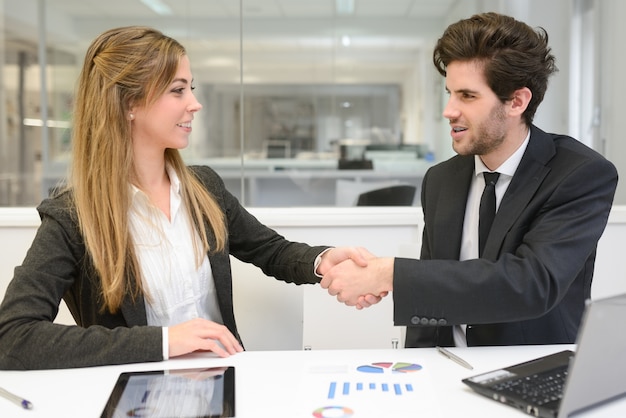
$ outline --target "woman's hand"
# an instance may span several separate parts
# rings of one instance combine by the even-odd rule
[[[230,332],[226,326],[204,319],[196,318],[168,328],[169,350],[169,357],[174,357],[190,353],[196,351],[211,351],[221,357],[226,357],[244,350],[234,335]]]
[[[317,269],[316,274],[323,276],[329,270],[335,266],[347,260],[351,260],[360,267],[366,267],[369,259],[375,258],[376,257],[363,247],[334,247],[328,249],[321,254],[321,262]]]

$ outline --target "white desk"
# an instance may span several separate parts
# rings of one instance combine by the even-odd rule
[[[133,370],[150,370],[169,368],[232,366],[236,368],[236,411],[239,418],[259,417],[286,418],[311,417],[316,408],[333,405],[350,406],[355,412],[353,417],[462,417],[522,417],[527,415],[508,406],[501,405],[474,393],[461,382],[462,378],[565,349],[572,349],[574,346],[529,346],[525,347],[506,347],[456,348],[450,349],[474,366],[473,370],[466,369],[439,354],[433,349],[298,351],[268,351],[246,352],[224,359],[207,354],[197,354],[164,362],[76,369],[19,372],[0,370],[0,385],[30,400],[34,405],[34,410],[24,410],[0,397],[0,417],[99,417],[119,372]],[[356,395],[353,384],[349,395],[344,396],[341,388],[344,382],[356,382],[357,380],[396,383],[410,382],[414,390],[397,395],[393,392],[371,392],[367,399]],[[377,375],[357,372],[356,367],[374,362],[406,362],[422,365],[422,370],[413,373]],[[607,417],[626,416],[626,402],[619,401],[608,405],[602,410],[584,415],[591,417]],[[329,400],[329,382],[337,381],[336,399]],[[385,411],[383,414],[364,407],[368,402]]]

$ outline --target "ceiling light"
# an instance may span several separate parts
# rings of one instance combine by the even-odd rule
[[[46,120],[46,127],[57,128],[63,128],[67,129],[71,128],[71,124],[69,121],[53,120]],[[44,123],[41,119],[31,118],[23,118],[23,125],[28,126],[39,127],[43,127]]]
[[[341,37],[341,44],[345,47],[346,47],[350,46],[351,42],[351,38],[349,36],[345,35]]]
[[[172,9],[166,4],[160,0],[141,0],[141,2],[149,8],[156,13],[160,15],[172,15],[173,13]]]
[[[336,13],[339,15],[350,15],[354,13],[354,0],[335,0],[336,8]]]

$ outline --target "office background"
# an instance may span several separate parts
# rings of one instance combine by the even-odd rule
[[[626,2],[619,0],[385,0],[355,0],[352,14],[339,13],[344,1],[274,0],[169,0],[171,14],[160,15],[138,0],[0,0],[0,227],[0,242],[4,262],[0,266],[0,298],[34,236],[39,220],[34,207],[47,192],[47,187],[63,177],[68,154],[73,88],[86,47],[97,34],[115,25],[138,24],[152,25],[181,40],[189,48],[198,94],[205,107],[195,120],[190,149],[184,155],[191,162],[205,162],[216,168],[253,214],[288,238],[315,244],[364,246],[379,256],[418,256],[421,239],[421,211],[418,207],[355,208],[350,193],[373,185],[418,182],[429,165],[452,155],[447,122],[440,115],[445,98],[442,80],[431,64],[432,45],[448,24],[480,11],[501,11],[548,30],[560,70],[552,80],[535,122],[547,131],[569,133],[604,154],[619,167],[626,165],[625,144],[618,132],[626,81],[619,70],[624,67],[623,42],[626,30],[620,19],[626,15]],[[348,348],[390,348],[395,340],[402,345],[404,328],[393,326],[391,298],[364,312],[340,305],[319,286],[290,286],[265,277],[258,269],[233,259],[234,301],[239,328],[249,350]],[[621,250],[626,230],[625,188],[620,185],[609,223],[599,245],[592,296],[601,297],[626,292]],[[338,170],[338,160],[343,152],[347,158],[372,158],[372,170]],[[398,144],[402,142],[414,151],[365,151],[366,146]],[[63,305],[56,322],[74,322]],[[47,62],[45,74],[41,72],[39,62]]]
[[[198,96],[204,107],[194,122],[191,146],[183,153],[188,162],[213,165],[246,206],[352,206],[359,191],[402,182],[419,186],[422,174],[430,164],[452,156],[447,121],[440,116],[446,99],[441,78],[435,71],[431,61],[432,46],[448,24],[481,11],[498,11],[547,29],[560,71],[552,80],[536,118],[537,125],[551,132],[568,133],[607,156],[620,168],[626,164],[626,146],[618,133],[618,119],[625,106],[620,99],[626,87],[618,69],[625,64],[621,45],[626,36],[620,17],[626,15],[626,5],[621,0],[456,0],[330,0],[318,1],[296,0],[2,0],[0,8],[0,206],[35,206],[51,187],[64,179],[70,147],[71,111],[74,86],[86,47],[98,33],[115,26],[138,24],[151,25],[180,40],[189,50]],[[371,170],[337,169],[341,157],[352,160],[369,160],[374,164]],[[615,204],[626,203],[626,189],[619,185]]]

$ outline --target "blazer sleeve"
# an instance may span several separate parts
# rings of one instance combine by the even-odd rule
[[[231,255],[244,262],[250,263],[260,268],[266,275],[271,276],[283,281],[297,284],[318,283],[321,279],[314,274],[313,265],[315,258],[328,246],[311,246],[307,244],[288,240],[283,236],[263,224],[243,207],[235,197],[226,189],[222,180],[213,170],[208,167],[197,166],[192,168],[199,174],[201,179],[207,188],[218,200],[222,206],[226,217],[228,232],[228,250]]]
[[[74,314],[79,311],[99,311],[95,300],[88,298],[80,299],[83,294],[97,295],[96,279],[87,275],[84,268],[85,254],[77,228],[65,211],[55,207],[56,202],[44,201],[40,211],[42,222],[21,266],[17,267],[0,306],[0,369],[53,369],[163,360],[162,351],[162,329],[158,327],[137,327],[117,326],[110,328],[102,325],[88,324],[68,326],[54,323],[62,296],[76,295]]]

